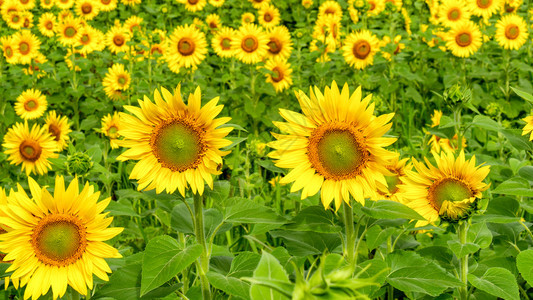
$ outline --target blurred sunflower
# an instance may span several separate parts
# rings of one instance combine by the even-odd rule
[[[109,137],[110,143],[111,148],[114,149],[118,148],[119,144],[117,142],[120,135],[118,132],[121,128],[119,114],[116,112],[114,112],[113,115],[109,114],[103,117],[101,121],[101,131],[105,136]]]
[[[87,25],[80,30],[79,44],[83,47],[79,50],[81,54],[86,54],[90,53],[94,51],[103,50],[105,46],[104,41],[104,34],[100,31],[88,25]]]
[[[533,116],[528,116],[523,119],[522,120],[526,122],[525,126],[523,128],[522,135],[525,135],[530,134],[529,140],[532,141],[533,141]]]
[[[495,38],[499,45],[504,48],[507,49],[517,50],[525,44],[527,40],[528,36],[527,23],[519,16],[515,14],[509,14],[511,15],[506,15],[501,18],[496,25],[497,30],[496,31]]]
[[[397,35],[392,42],[389,36],[384,36],[384,37],[381,42],[381,45],[384,47],[389,44],[392,43],[396,46],[395,50],[391,53],[383,51],[381,53],[384,58],[390,61],[392,59],[392,55],[396,55],[401,52],[405,48],[405,44],[401,43],[401,35]]]
[[[17,58],[19,63],[24,64],[31,64],[32,58],[36,57],[39,52],[40,45],[41,43],[39,39],[28,30],[21,30],[13,35],[13,39],[14,49],[17,54]]]
[[[269,40],[267,35],[262,30],[262,29],[254,24],[245,24],[239,28],[231,42],[235,57],[246,64],[254,64],[260,62],[267,53],[269,47],[267,44]]]
[[[403,199],[402,194],[399,190],[399,186],[404,183],[407,177],[405,172],[412,169],[412,163],[407,163],[409,160],[409,158],[400,159],[398,154],[393,160],[389,162],[386,167],[392,174],[392,176],[385,176],[386,181],[387,185],[382,185],[381,183],[377,183],[378,190],[377,191],[377,200],[386,199],[398,202],[404,203],[405,200]]]
[[[235,29],[228,27],[222,27],[215,35],[212,39],[211,45],[217,55],[224,58],[229,58],[233,56],[233,50],[231,47],[231,42],[235,34]]]
[[[468,6],[466,6],[464,1],[460,0],[451,0],[449,1],[445,1],[439,8],[438,16],[438,20],[443,26],[450,27],[459,22],[466,21],[470,20],[470,12]]]
[[[279,181],[283,184],[293,182],[291,193],[302,189],[301,198],[304,199],[315,194],[321,189],[321,201],[327,210],[331,203],[334,199],[336,211],[344,201],[350,205],[350,196],[360,203],[364,203],[366,197],[374,198],[378,182],[382,185],[388,185],[384,175],[390,176],[392,174],[384,167],[397,155],[383,148],[395,142],[395,138],[382,137],[392,126],[390,122],[394,114],[374,116],[374,105],[370,103],[371,95],[361,100],[361,88],[358,88],[351,96],[346,83],[340,92],[334,80],[331,87],[326,87],[323,95],[317,87],[311,89],[309,98],[303,91],[296,92],[303,114],[280,108],[280,115],[288,122],[273,122],[284,134],[273,134],[276,140],[267,144],[276,150],[267,155],[274,159],[276,167],[293,169]]]
[[[22,28],[24,20],[23,16],[23,12],[15,11],[7,14],[4,18],[4,19],[9,27],[16,30]]]
[[[55,4],[59,9],[64,10],[68,10],[75,4],[75,0],[55,0]]]
[[[347,63],[351,66],[357,69],[363,69],[367,66],[373,64],[374,55],[378,51],[379,47],[379,41],[377,37],[368,30],[362,30],[358,32],[352,33],[345,38],[344,45],[342,48],[344,57]]]
[[[206,17],[206,23],[210,29],[211,30],[217,30],[220,28],[221,24],[219,15],[215,14],[211,14]]]
[[[262,6],[271,2],[270,0],[247,0],[252,3],[253,7],[256,9],[260,9]]]
[[[272,72],[271,74],[266,74],[266,82],[271,83],[277,92],[281,92],[293,84],[291,76],[292,70],[289,63],[284,59],[280,57],[273,57],[267,61],[264,67],[268,70]]]
[[[475,53],[482,45],[481,33],[477,25],[470,21],[463,21],[453,26],[446,36],[446,47],[451,51],[454,56],[463,57],[468,57]]]
[[[48,102],[47,104],[46,96],[42,94],[39,90],[35,89],[29,89],[24,91],[21,95],[17,97],[17,101],[15,104],[15,111],[22,119],[27,120],[35,119],[41,117],[47,109]]]
[[[45,119],[45,128],[48,127],[48,132],[52,135],[57,146],[58,151],[60,152],[65,149],[68,143],[69,139],[69,135],[68,135],[71,131],[68,121],[67,117],[63,116],[57,115],[55,111],[50,111]]]
[[[367,8],[368,6],[367,15],[370,16],[376,16],[380,14],[384,11],[385,7],[385,1],[383,0],[367,0]]]
[[[225,2],[225,0],[208,0],[208,1],[212,6],[217,7],[221,7]]]
[[[303,7],[307,9],[313,5],[313,0],[302,0],[301,3]]]
[[[267,31],[268,43],[267,42],[268,48],[267,57],[280,57],[285,59],[289,58],[292,50],[292,42],[290,33],[288,29],[284,26],[277,26]]]
[[[115,10],[117,6],[118,0],[99,0],[100,5],[100,9],[102,12],[106,12]]]
[[[431,164],[425,157],[425,164],[413,158],[413,165],[417,172],[406,170],[405,184],[400,185],[400,191],[405,200],[405,204],[417,212],[430,223],[443,219],[449,221],[457,221],[469,216],[476,207],[476,200],[482,197],[482,192],[490,186],[482,182],[490,171],[489,166],[476,166],[475,155],[469,160],[465,160],[465,155],[462,150],[456,159],[452,152],[441,152],[440,155],[434,154],[437,168]]]
[[[130,39],[130,35],[127,30],[120,26],[115,26],[107,31],[105,39],[106,39],[106,44],[112,53],[127,52],[129,47],[127,43]]]
[[[94,187],[86,183],[80,193],[77,177],[65,188],[64,178],[57,175],[53,196],[30,177],[28,180],[31,196],[29,197],[20,185],[15,193],[7,199],[8,203],[4,210],[4,219],[10,226],[7,233],[0,235],[0,251],[7,253],[5,258],[12,261],[9,271],[14,271],[10,278],[20,280],[22,286],[26,286],[23,299],[36,299],[52,290],[53,300],[65,294],[68,285],[81,294],[86,296],[87,288],[93,289],[93,274],[105,281],[109,280],[107,274],[112,272],[104,258],[118,258],[122,257],[117,250],[104,242],[119,234],[124,228],[107,228],[114,218],[106,218],[107,213],[102,213],[112,199],[110,198],[97,202],[101,192],[94,192]]]
[[[100,10],[99,2],[93,1],[95,0],[77,0],[75,6],[75,11],[78,16],[84,20],[91,20],[93,19],[99,14]]]
[[[458,148],[458,137],[456,133],[451,140],[436,135],[432,135],[430,139],[427,144],[431,146],[431,152],[438,154],[442,151],[449,152],[455,152]],[[440,110],[434,110],[434,113],[431,118],[432,122],[431,128],[436,127],[440,125],[440,121],[443,114]],[[466,138],[462,137],[462,148],[464,149],[467,147]]]
[[[41,0],[40,3],[41,8],[49,10],[50,9],[55,5],[55,1],[57,0]]]
[[[502,11],[506,13],[515,13],[522,4],[523,4],[523,0],[506,0],[502,1]]]
[[[241,21],[243,25],[245,24],[249,24],[254,22],[255,21],[255,17],[253,13],[248,12],[241,14]]]
[[[482,17],[486,20],[488,19],[500,9],[502,0],[467,0],[471,13],[474,15]]]
[[[57,157],[57,147],[53,137],[48,133],[47,128],[34,124],[30,130],[26,120],[25,123],[17,123],[10,128],[8,130],[4,137],[3,143],[4,153],[8,155],[8,160],[11,164],[18,165],[22,164],[22,169],[28,176],[31,172],[41,175],[46,174],[51,167],[51,165],[47,158],[53,158]]]
[[[82,24],[80,20],[71,16],[67,16],[62,20],[57,28],[60,43],[64,46],[77,46],[78,41],[80,37],[80,35]]]
[[[124,28],[125,28],[132,34],[133,34],[135,30],[141,30],[141,25],[144,19],[137,16],[130,16],[124,23]]]
[[[315,24],[312,37],[324,42],[326,38],[330,36],[335,41],[336,45],[340,45],[340,36],[339,32],[341,27],[341,20],[339,16],[333,15],[326,15],[323,17],[318,19]]]
[[[39,23],[38,28],[41,33],[42,34],[47,37],[53,37],[55,34],[55,30],[57,22],[56,16],[52,13],[43,13],[39,19]]]
[[[131,78],[129,73],[124,69],[124,65],[120,64],[113,64],[113,66],[108,69],[108,72],[104,78],[102,83],[104,87],[104,90],[107,96],[113,100],[118,100],[122,97],[115,97],[117,94],[114,92],[119,91],[124,91],[128,89],[131,82]]]
[[[18,0],[17,2],[21,10],[32,10],[35,6],[36,5],[35,0]]]
[[[23,69],[23,72],[28,75],[33,75],[35,72],[37,78],[39,79],[43,77],[47,73],[42,69],[41,69],[39,65],[42,64],[46,63],[48,61],[46,57],[41,53],[38,53],[32,60],[32,62],[27,68]]]
[[[265,28],[270,28],[276,26],[280,23],[280,13],[278,9],[274,6],[270,4],[265,4],[259,9],[258,16],[259,14],[258,20],[261,25]]]
[[[15,64],[18,63],[19,54],[15,51],[16,43],[15,45],[14,40],[12,36],[10,37],[0,37],[0,44],[2,48],[3,53],[7,63],[11,64]]]
[[[189,11],[194,12],[201,11],[206,6],[207,2],[207,0],[176,0],[180,3],[184,4],[186,9]]]
[[[166,48],[165,58],[171,71],[179,73],[181,67],[196,69],[199,64],[205,59],[207,52],[207,44],[205,34],[199,30],[193,25],[185,25],[183,26],[178,26],[169,37],[168,47]]]
[[[143,2],[141,1],[143,0],[121,0],[122,3],[127,6],[135,6]]]
[[[22,28],[24,28],[29,29],[33,27],[33,14],[30,13],[30,12],[26,12],[22,14]]]
[[[120,146],[130,148],[117,158],[121,161],[130,160],[139,160],[130,174],[130,179],[138,179],[138,189],[156,189],[156,193],[160,193],[165,190],[169,193],[173,193],[177,188],[183,197],[188,184],[194,193],[203,194],[205,182],[211,189],[213,182],[212,175],[220,174],[220,170],[222,163],[222,157],[230,153],[220,149],[232,143],[224,137],[234,128],[220,126],[230,121],[229,117],[214,119],[222,111],[223,105],[217,105],[218,97],[213,99],[201,108],[201,91],[199,87],[189,96],[187,105],[182,101],[179,85],[173,94],[162,87],[161,93],[154,91],[155,105],[146,95],[144,100],[139,100],[140,107],[124,106],[133,115],[121,113],[121,129],[118,133],[125,138],[118,142]]]
[[[322,3],[319,7],[318,17],[319,19],[324,16],[329,15],[335,15],[336,17],[341,18],[343,13],[340,5],[337,1],[333,1],[329,0]]]

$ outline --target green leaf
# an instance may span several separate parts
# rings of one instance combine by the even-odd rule
[[[250,299],[250,284],[237,278],[229,276],[225,276],[219,273],[210,271],[207,273],[207,277],[211,285],[216,288],[223,291],[228,294],[233,296],[237,296],[246,299]]]
[[[226,139],[231,141],[232,143],[229,145],[223,148],[224,151],[230,150],[231,149],[242,142],[248,139],[246,138],[248,137],[226,137]]]
[[[224,218],[225,222],[234,223],[257,223],[280,224],[284,224],[287,220],[280,216],[271,209],[272,208],[267,207],[248,199],[237,197],[233,197],[221,202],[221,204],[224,208]]]
[[[366,239],[368,250],[372,250],[378,247],[387,240],[387,238],[393,234],[396,230],[397,229],[393,227],[389,227],[383,230],[380,226],[374,225],[376,226],[373,226],[368,230],[366,235]]]
[[[239,278],[241,277],[252,276],[253,272],[256,268],[261,258],[259,254],[251,252],[243,252],[234,258],[231,263],[231,267],[229,273],[226,275]]]
[[[492,119],[486,116],[482,115],[476,115],[472,121],[471,125],[480,128],[487,130],[493,131],[497,131],[502,129],[502,126],[498,123]]]
[[[468,274],[468,281],[475,287],[492,295],[508,300],[516,300],[520,299],[519,294],[518,286],[515,277],[509,270],[499,267],[494,267],[488,269],[483,275],[482,277],[477,277],[472,274]]]
[[[268,299],[275,300],[284,300],[289,298],[292,294],[292,290],[285,290],[284,294],[276,290],[272,289],[272,286],[263,286],[262,284],[278,285],[285,288],[282,284],[285,283],[290,284],[289,278],[284,269],[275,257],[265,251],[263,251],[261,259],[253,274],[253,278],[256,282],[252,283],[250,293],[252,300],[264,300]]]
[[[469,254],[477,252],[480,248],[480,246],[476,244],[472,243],[461,244],[459,241],[453,240],[448,240],[447,243],[449,247],[455,255],[459,258],[461,258]]]
[[[342,242],[338,234],[330,233],[319,233],[310,231],[306,232],[292,231],[278,231],[273,231],[269,233],[276,238],[283,238],[286,248],[291,255],[298,256],[317,255],[321,254],[325,251],[331,252],[341,244]]]
[[[531,285],[533,285],[533,250],[529,249],[531,250],[526,250],[519,253],[516,259],[516,264],[519,271],[523,278]]]
[[[310,231],[327,233],[338,232],[341,230],[341,227],[335,224],[335,217],[332,212],[323,208],[323,206],[311,206],[305,208],[301,211],[291,220],[291,223],[284,227],[289,230],[304,231]]]
[[[182,249],[175,239],[169,236],[159,236],[151,240],[146,247],[142,265],[141,296],[165,283],[194,262],[202,253],[202,245],[193,245],[186,248]]]
[[[443,293],[448,288],[459,287],[463,285],[458,279],[435,265],[433,266],[429,265],[427,266],[419,266],[402,268],[390,274],[387,279],[387,282],[399,290],[406,292],[415,292],[424,293],[429,295],[435,297]]]
[[[532,94],[520,89],[515,87],[511,87],[512,90],[519,96],[525,100],[533,104],[533,96]]]
[[[123,267],[113,272],[109,279],[109,281],[100,287],[93,297],[97,299],[104,297],[111,297],[117,299],[139,299],[140,284],[141,278],[141,266],[143,253],[138,253],[126,258],[126,265]]]
[[[178,232],[190,234],[194,233],[194,227],[190,211],[188,209],[185,203],[180,203],[172,209],[171,218],[171,225],[172,229]]]
[[[505,181],[502,183],[491,192],[494,194],[498,194],[513,195],[518,196],[533,197],[533,189],[531,189],[529,182],[525,179],[517,177]]]
[[[387,200],[379,200],[377,201],[369,201],[370,205],[367,207],[361,207],[362,211],[369,216],[378,219],[395,219],[399,218],[415,220],[426,220],[415,211],[403,204],[398,202]]]
[[[492,233],[488,228],[485,222],[477,223],[473,224],[468,228],[467,239],[467,243],[472,243],[478,245],[482,249],[489,247],[492,242]]]
[[[518,129],[506,129],[501,131],[504,135],[507,139],[508,139],[512,146],[518,150],[526,150],[533,151],[533,143],[530,142],[528,137],[526,136],[521,136],[522,130]]]
[[[128,216],[139,217],[139,216],[133,209],[131,205],[126,205],[126,204],[115,201],[111,201],[105,210],[106,211],[111,212],[109,213],[113,216]]]

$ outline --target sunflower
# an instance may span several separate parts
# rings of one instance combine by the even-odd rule
[[[438,16],[438,21],[443,25],[447,27],[451,27],[458,22],[466,21],[470,19],[470,12],[468,8],[462,0],[450,0],[446,1],[440,6]]]
[[[395,50],[391,53],[387,52],[381,52],[382,56],[386,59],[390,61],[392,59],[392,55],[396,55],[401,52],[405,48],[405,44],[401,43],[401,35],[397,35],[392,42],[389,36],[385,36],[382,40],[381,44],[383,47],[391,43],[391,42],[396,46]]]
[[[231,42],[235,57],[241,61],[248,64],[252,64],[260,62],[267,53],[269,47],[267,44],[269,40],[267,35],[259,27],[254,24],[245,24],[239,28],[239,29],[236,33],[235,37]]]
[[[27,68],[23,69],[23,72],[27,75],[32,75],[36,72],[36,77],[39,79],[45,76],[46,72],[38,66],[41,64],[43,64],[48,61],[46,57],[42,53],[38,53],[32,60],[32,62]]]
[[[310,51],[320,51],[323,53],[317,58],[316,62],[326,62],[331,60],[329,57],[329,53],[334,53],[336,50],[336,41],[331,35],[327,35],[325,39],[320,41],[322,43],[322,47],[319,47],[318,43],[319,41],[315,39],[316,40],[312,40],[309,47]]]
[[[127,6],[134,6],[139,4],[143,1],[141,0],[121,0],[122,3]]]
[[[446,47],[451,50],[452,54],[459,57],[468,57],[475,53],[482,45],[481,33],[478,26],[471,21],[465,21],[457,24],[453,26],[446,36]]]
[[[102,12],[106,12],[110,11],[115,10],[117,6],[118,0],[99,0],[100,5],[100,9]]]
[[[345,39],[344,44],[342,48],[344,57],[347,63],[351,66],[357,69],[363,69],[367,66],[373,64],[373,59],[375,54],[379,48],[379,41],[377,37],[368,30],[362,30],[356,33],[352,33]]]
[[[270,4],[266,4],[261,7],[261,8],[258,13],[259,15],[258,20],[261,25],[265,28],[270,28],[276,26],[280,23],[280,13],[278,9],[274,6]]]
[[[368,0],[366,1],[368,6],[367,15],[370,16],[376,16],[383,12],[385,8],[385,1],[383,0]]]
[[[17,54],[18,62],[22,64],[31,64],[32,58],[36,57],[39,52],[40,44],[40,40],[28,30],[21,30],[14,34],[13,39],[13,43],[15,47],[14,49]]]
[[[41,0],[40,3],[41,8],[49,10],[50,9],[55,5],[55,0]]]
[[[207,2],[207,0],[178,0],[178,2],[184,4],[186,9],[189,11],[194,12],[200,11],[206,6]]]
[[[450,139],[442,138],[436,135],[432,135],[428,143],[431,147],[431,152],[439,154],[441,151],[450,152],[454,152],[458,147],[458,137],[456,133],[450,141]],[[431,128],[436,127],[440,125],[440,121],[443,114],[441,111],[435,110],[434,109],[434,113],[431,118],[432,122]],[[466,139],[463,136],[462,141],[462,147],[463,149],[467,147]]]
[[[18,0],[17,2],[21,10],[32,10],[35,6],[35,0]]]
[[[528,36],[527,23],[519,16],[515,14],[511,14],[502,17],[496,25],[497,30],[496,31],[495,38],[499,45],[506,49],[512,49],[517,50],[524,45],[527,40]]]
[[[217,7],[221,7],[225,2],[225,0],[208,0],[208,1],[212,6]]]
[[[75,65],[73,62],[73,57],[75,60],[75,57],[81,57],[86,58],[86,54],[83,54],[79,51],[75,49],[72,51],[71,49],[67,49],[67,52],[65,56],[64,57],[64,61],[66,62],[67,66],[70,70],[74,70],[77,72],[81,71],[81,69],[79,65]]]
[[[68,135],[71,131],[68,121],[67,117],[63,116],[57,115],[55,111],[50,111],[45,119],[45,123],[49,133],[52,135],[56,143],[58,151],[61,151],[65,149],[68,143],[69,139]]]
[[[277,26],[267,31],[268,43],[267,42],[268,47],[267,56],[270,57],[279,57],[287,59],[290,55],[292,50],[292,42],[290,33],[288,29],[284,26]]]
[[[270,74],[266,74],[266,82],[270,82],[273,86],[277,92],[281,92],[287,88],[292,85],[292,80],[291,76],[292,70],[289,63],[285,59],[278,57],[274,57],[266,62],[264,67],[272,73]]]
[[[312,37],[319,40],[323,42],[325,41],[326,37],[331,36],[337,45],[340,45],[340,34],[339,34],[341,26],[341,20],[339,16],[333,15],[326,15],[318,19],[315,24]]]
[[[14,271],[11,278],[20,280],[22,286],[26,285],[24,299],[32,298],[36,299],[46,294],[51,288],[54,300],[64,295],[68,285],[81,294],[86,296],[88,288],[93,289],[93,274],[106,282],[111,271],[104,258],[122,258],[117,250],[104,242],[119,234],[124,228],[107,228],[114,218],[107,218],[103,211],[110,202],[111,198],[98,202],[100,192],[94,192],[94,187],[86,183],[80,193],[77,177],[73,179],[66,189],[63,176],[56,176],[53,195],[31,178],[28,179],[31,196],[30,198],[19,184],[18,191],[8,198],[8,204],[5,208],[5,217],[1,218],[11,227],[7,233],[0,235],[0,251],[7,253],[5,258],[13,261],[8,271]]]
[[[16,46],[13,38],[12,36],[10,37],[0,37],[0,44],[2,48],[3,53],[7,63],[12,64],[17,64],[18,62],[19,54],[15,51]]]
[[[129,47],[127,43],[130,39],[130,35],[127,30],[126,30],[121,26],[113,26],[106,34],[106,44],[112,53],[127,52]]]
[[[165,58],[171,71],[178,73],[181,67],[196,69],[206,56],[207,52],[207,44],[205,34],[199,30],[193,25],[185,25],[183,26],[178,26],[169,37],[169,41],[166,53],[165,54]]]
[[[215,14],[211,14],[206,17],[206,23],[208,26],[210,30],[217,30],[221,27],[221,23],[219,15]]]
[[[58,30],[59,38],[60,43],[64,46],[77,46],[80,37],[82,24],[80,20],[71,16],[66,16],[60,23],[57,30]]]
[[[246,24],[250,24],[254,22],[255,20],[255,15],[252,13],[248,12],[241,14],[241,21],[243,25]]]
[[[101,128],[101,132],[108,137],[109,137],[110,141],[110,145],[112,149],[115,149],[119,147],[118,142],[117,144],[118,139],[120,136],[118,132],[121,129],[120,122],[119,114],[115,111],[113,115],[109,114],[103,117],[101,121],[102,126]]]
[[[108,69],[108,72],[103,80],[104,90],[107,96],[113,100],[119,100],[113,96],[116,96],[115,91],[124,91],[128,89],[131,82],[131,78],[129,73],[124,69],[124,65],[120,64],[113,64],[113,66]]]
[[[55,0],[55,4],[59,9],[64,10],[68,10],[74,5],[75,1],[76,0]]]
[[[0,5],[0,12],[2,16],[7,23],[6,17],[8,17],[11,13],[18,12],[22,12],[18,3],[16,0],[7,0],[1,4]]]
[[[52,13],[43,13],[39,19],[39,24],[38,28],[41,33],[42,34],[47,37],[53,37],[55,34],[55,29],[57,21],[56,16]]]
[[[99,3],[93,0],[82,0],[80,1],[76,1],[75,10],[76,14],[81,18],[84,20],[91,20],[95,18],[99,13],[100,9]]]
[[[320,18],[327,15],[334,15],[338,17],[339,19],[341,18],[343,13],[340,5],[337,1],[333,1],[329,0],[331,1],[326,1],[321,4],[319,8],[318,17],[319,18]]]
[[[468,6],[473,15],[479,16],[485,18],[483,19],[488,19],[500,9],[502,0],[467,0],[468,4]]]
[[[14,11],[15,12],[11,12],[6,16],[4,18],[8,26],[13,29],[17,30],[23,27],[24,18],[23,16],[24,12]]]
[[[259,9],[264,5],[270,3],[270,0],[247,0],[252,3],[252,4],[255,9]]]
[[[231,42],[235,34],[235,29],[228,27],[222,27],[215,35],[212,39],[211,45],[217,55],[224,58],[229,58],[233,56],[233,50],[231,47]]]
[[[41,91],[34,89],[30,89],[25,91],[17,98],[17,102],[15,104],[15,111],[17,115],[26,120],[36,119],[42,116],[46,110],[47,106],[46,96],[42,95]]]
[[[313,0],[302,0],[301,3],[303,7],[307,9],[313,5]]]
[[[385,6],[388,3],[392,3],[397,10],[401,9],[403,4],[403,1],[401,0],[385,0]]]
[[[482,192],[490,186],[483,182],[490,170],[489,166],[476,166],[475,155],[469,160],[465,160],[465,155],[462,150],[456,159],[452,152],[443,152],[434,155],[437,167],[433,166],[425,157],[425,164],[413,158],[413,164],[416,172],[407,170],[404,184],[400,185],[400,191],[405,200],[405,204],[423,216],[430,224],[440,219],[455,221],[465,218],[475,209],[477,199],[482,198]]]
[[[230,153],[220,149],[232,143],[224,137],[234,128],[228,126],[220,127],[231,119],[227,117],[215,119],[222,109],[223,105],[217,105],[218,97],[213,99],[201,108],[201,91],[199,87],[189,96],[187,105],[182,101],[179,85],[173,94],[162,87],[161,93],[154,91],[155,104],[145,96],[145,100],[139,100],[140,107],[128,106],[124,108],[132,114],[121,113],[121,129],[119,133],[125,139],[118,142],[120,146],[130,148],[116,159],[123,161],[131,159],[140,161],[133,168],[130,178],[139,180],[138,189],[156,189],[156,194],[165,190],[169,193],[173,193],[177,189],[184,196],[188,184],[194,193],[202,194],[204,189],[204,180],[212,189],[213,180],[211,175],[219,175],[222,162],[222,157]]]
[[[128,29],[128,31],[132,34],[133,34],[135,30],[141,30],[141,25],[144,19],[137,16],[131,16],[126,20],[124,24],[124,28]]]
[[[337,210],[343,201],[350,204],[350,195],[361,204],[368,197],[375,197],[378,182],[383,185],[387,184],[385,175],[390,176],[390,172],[384,167],[397,155],[383,148],[395,142],[395,138],[382,137],[393,126],[389,122],[394,115],[393,113],[375,117],[373,104],[369,105],[371,95],[361,100],[361,91],[360,87],[351,96],[347,83],[340,92],[334,80],[331,87],[326,87],[323,95],[317,87],[311,89],[309,98],[303,91],[296,92],[303,114],[280,108],[280,115],[288,122],[273,122],[284,134],[273,134],[277,140],[267,144],[276,150],[267,155],[274,159],[276,167],[293,169],[279,183],[294,183],[291,188],[291,192],[303,189],[300,198],[304,199],[317,193],[321,188],[321,200],[326,210],[329,206],[334,199]]]
[[[33,14],[29,13],[30,12],[26,12],[22,14],[22,28],[24,28],[29,29],[33,27]]]
[[[502,1],[502,11],[506,13],[515,13],[522,4],[523,4],[523,0],[504,0],[506,1]]]
[[[51,169],[51,165],[48,159],[57,157],[56,151],[57,151],[56,143],[45,127],[41,127],[34,123],[30,131],[27,121],[23,124],[17,123],[7,131],[3,141],[4,153],[9,155],[8,160],[12,164],[17,165],[22,164],[22,169],[28,175],[33,172],[42,175],[46,173]]]
[[[87,54],[96,51],[101,50],[105,47],[104,40],[104,34],[100,31],[88,25],[82,28],[80,33],[79,44],[83,47],[79,51],[83,54]]]
[[[387,184],[385,185],[377,184],[378,188],[377,193],[379,197],[375,200],[386,199],[398,202],[404,203],[404,200],[400,191],[399,186],[404,183],[407,177],[405,172],[412,169],[412,163],[407,163],[409,160],[409,158],[399,159],[399,154],[385,167],[394,175],[390,176],[385,176]]]
[[[533,141],[533,116],[527,116],[526,118],[522,119],[522,120],[526,122],[526,124],[523,128],[522,135],[525,135],[530,134],[530,136],[529,140],[532,141]]]

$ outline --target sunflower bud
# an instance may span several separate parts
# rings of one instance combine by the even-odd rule
[[[456,84],[450,88],[443,93],[443,97],[446,103],[452,107],[457,107],[467,103],[471,101],[472,95],[471,90],[466,87],[461,88],[460,84]]]
[[[66,164],[67,168],[67,172],[72,175],[76,175],[83,176],[87,174],[93,166],[93,162],[92,162],[90,157],[85,153],[77,152],[68,156]]]

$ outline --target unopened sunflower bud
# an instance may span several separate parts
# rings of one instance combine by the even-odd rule
[[[66,164],[67,168],[67,172],[72,175],[76,175],[83,176],[87,174],[93,166],[93,162],[92,162],[90,157],[86,154],[81,152],[77,152],[68,156]]]

